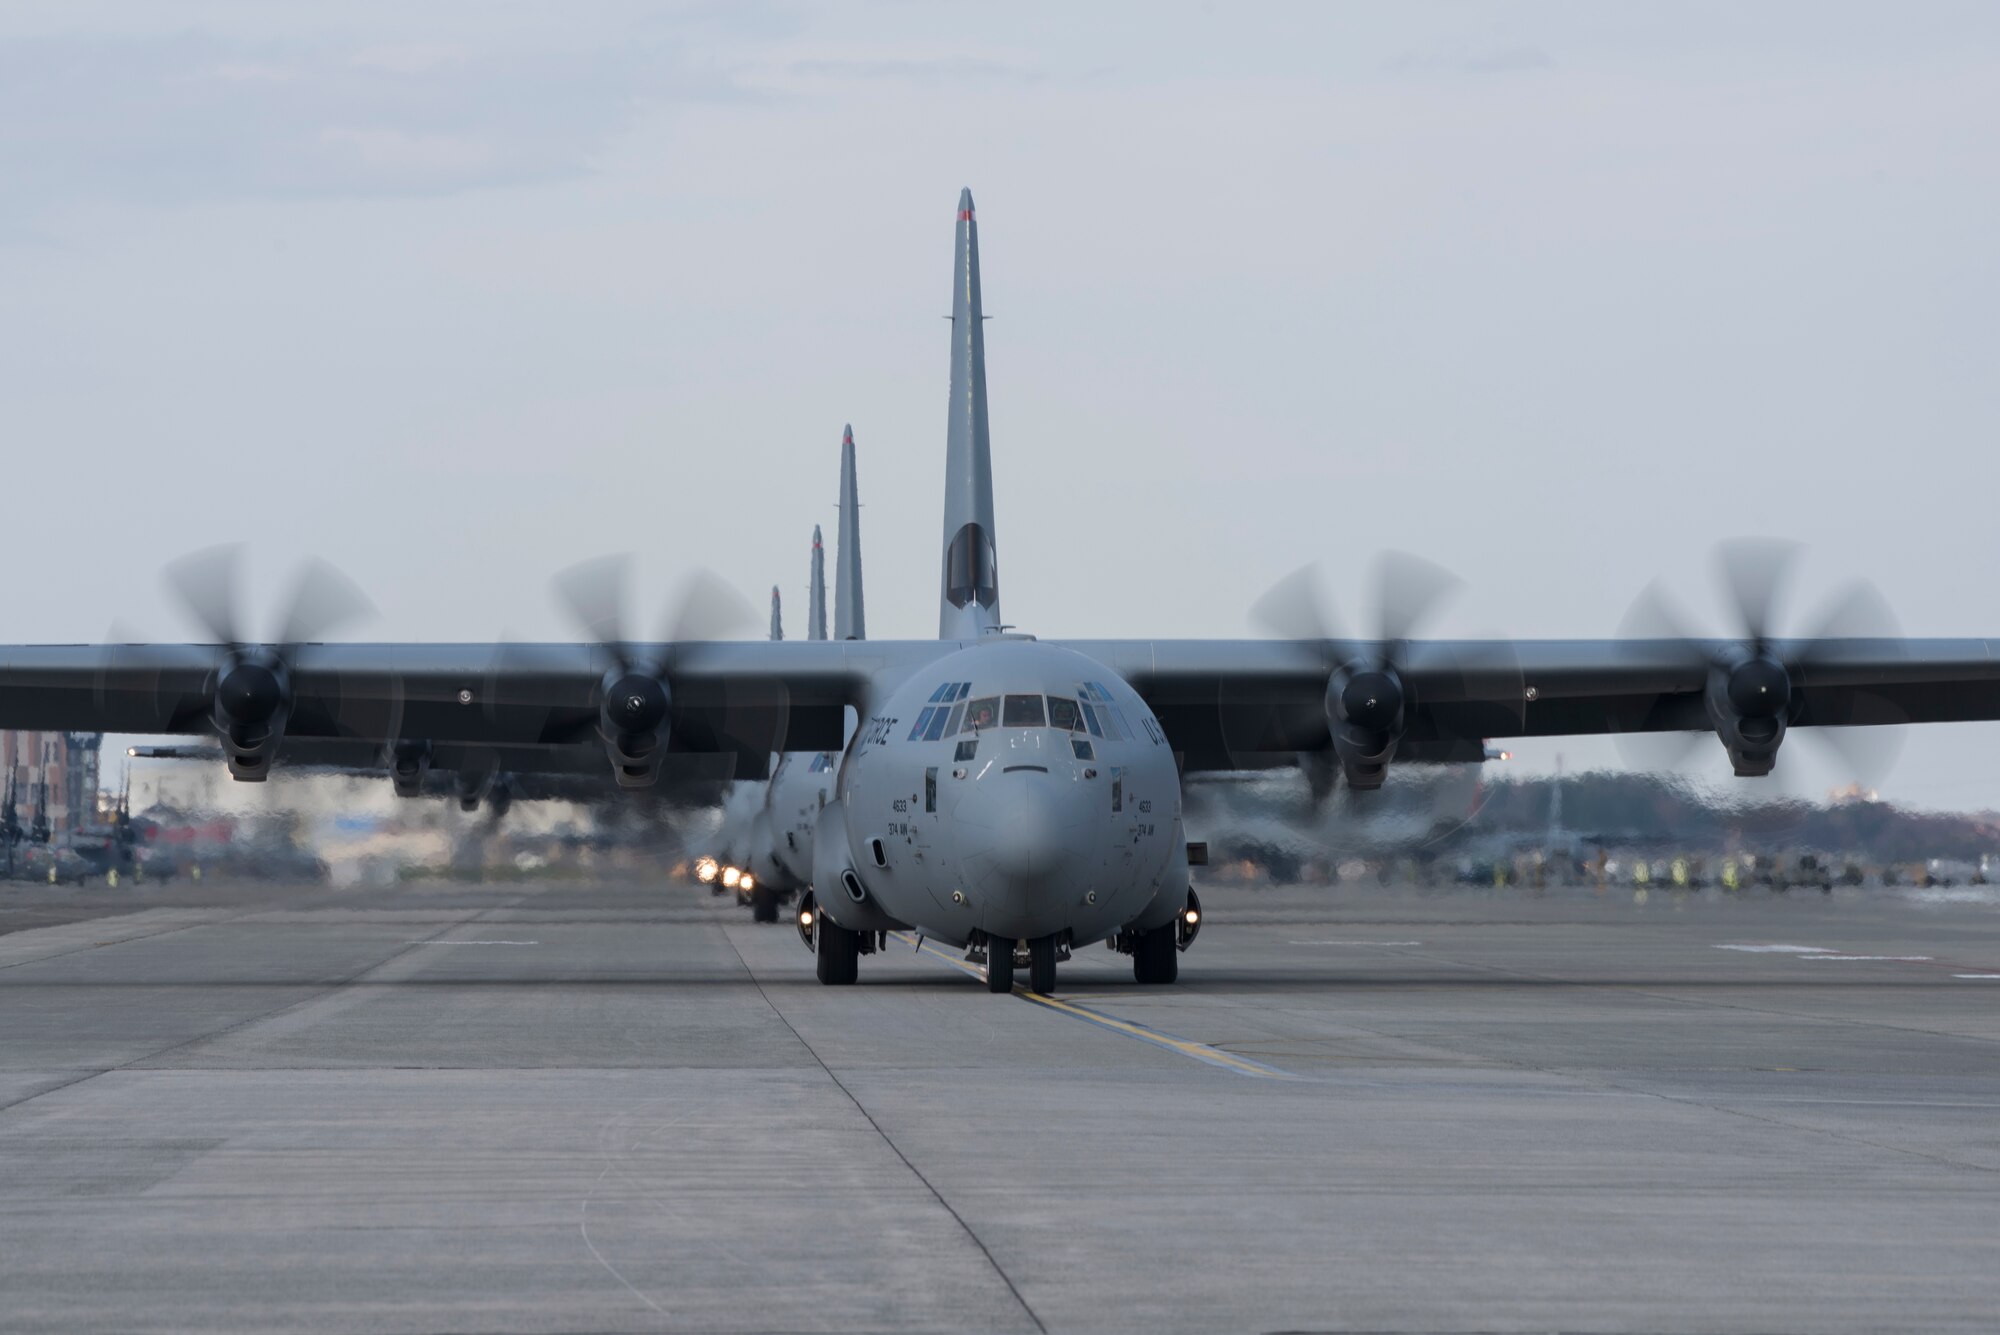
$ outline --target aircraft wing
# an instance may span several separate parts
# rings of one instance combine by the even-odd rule
[[[1395,680],[1394,754],[1404,759],[1478,759],[1484,739],[1714,728],[1734,743],[1731,693],[1760,666],[1781,668],[1782,722],[1786,728],[2000,719],[2000,642],[1981,639],[1791,639],[1751,646],[1726,640],[1416,641],[1193,640],[1061,642],[1129,681],[1149,703],[1189,771],[1252,767],[1286,753],[1354,749],[1332,702],[1358,670],[1386,670]],[[397,738],[430,742],[438,765],[489,766],[517,772],[576,772],[601,753],[604,694],[619,665],[610,648],[579,644],[313,644],[282,651],[287,697],[279,756],[307,763],[348,764]],[[772,751],[841,749],[843,712],[960,646],[956,641],[704,642],[630,646],[626,660],[658,664],[671,692],[671,755],[702,779],[760,774]],[[167,734],[212,733],[220,680],[231,668],[230,650],[210,644],[0,647],[0,728]],[[693,757],[733,757],[727,774]]]
[[[571,772],[591,762],[606,765],[599,727],[606,681],[619,668],[612,650],[592,644],[311,644],[273,652],[284,683],[279,756],[302,764],[360,768],[396,738],[429,742],[438,765],[473,764],[521,772]],[[661,665],[671,693],[673,756],[737,757],[738,774],[761,773],[771,751],[841,749],[844,706],[862,704],[878,676],[897,678],[957,646],[929,642],[752,641],[629,646],[627,660]],[[237,661],[223,645],[158,644],[0,647],[0,728],[170,735],[214,733],[217,698]]]
[[[1328,691],[1342,673],[1386,665],[1399,681],[1405,706],[1396,754],[1409,758],[1478,758],[1472,749],[1480,739],[1711,729],[1730,712],[1729,688],[1747,662],[1776,663],[1785,668],[1785,726],[1809,727],[2000,719],[2000,639],[1790,639],[1750,646],[1738,641],[1634,640],[1550,641],[1102,641],[1065,643],[1117,671],[1147,699],[1189,770],[1246,768],[1245,759],[1273,753],[1325,750],[1335,743]]]

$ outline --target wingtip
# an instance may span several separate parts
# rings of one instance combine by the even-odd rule
[[[851,424],[847,424],[843,430],[843,445],[852,445],[854,442]]]
[[[958,217],[960,221],[972,221],[974,217],[974,204],[972,194],[968,186],[961,190],[958,206]]]

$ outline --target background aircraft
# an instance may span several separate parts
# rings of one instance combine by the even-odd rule
[[[839,750],[786,753],[773,759],[769,780],[734,783],[724,800],[722,823],[712,841],[712,850],[696,860],[696,878],[718,890],[734,890],[751,907],[755,921],[776,922],[780,904],[811,885],[813,839],[819,815],[832,796]],[[841,640],[865,639],[856,449],[851,424],[843,430],[833,626]],[[814,526],[810,580],[809,639],[827,639],[824,552],[820,529]],[[772,639],[781,638],[775,610]]]

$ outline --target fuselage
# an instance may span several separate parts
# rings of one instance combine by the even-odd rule
[[[872,704],[838,769],[837,797],[821,817],[816,839],[831,842],[817,862],[816,888],[824,912],[855,931],[905,926],[957,945],[992,937],[1019,940],[1053,936],[1076,946],[1171,920],[1186,900],[1178,773],[1165,734],[1137,692],[1107,668],[1078,653],[1014,636],[995,636],[940,658]]]
[[[769,859],[776,879],[773,883],[787,889],[801,888],[812,883],[813,841],[820,812],[832,798],[840,756],[831,752],[785,753],[774,769],[766,791],[765,817],[769,846]]]

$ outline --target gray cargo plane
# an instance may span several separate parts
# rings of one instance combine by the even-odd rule
[[[1316,633],[1269,640],[1041,641],[1002,624],[976,222],[969,191],[957,211],[945,502],[940,547],[939,636],[935,641],[718,642],[687,635],[631,644],[609,620],[598,644],[315,643],[313,618],[296,608],[274,644],[242,641],[226,614],[209,618],[218,644],[0,647],[0,728],[216,735],[236,778],[262,780],[280,755],[349,753],[358,763],[407,746],[453,766],[476,761],[506,772],[550,769],[594,740],[619,787],[765,772],[774,753],[839,752],[834,794],[814,823],[812,930],[821,982],[848,985],[889,929],[912,929],[985,955],[990,990],[1010,989],[1020,944],[1034,989],[1049,991],[1066,952],[1099,941],[1129,954],[1140,982],[1169,983],[1199,921],[1181,823],[1182,773],[1248,767],[1274,756],[1326,767],[1354,790],[1376,789],[1397,759],[1477,754],[1487,738],[1662,731],[1712,731],[1740,776],[1768,775],[1792,729],[2000,718],[2000,640],[1837,635],[1783,638],[1771,632],[1775,580],[1746,565],[1734,572],[1743,633],[1727,637],[1541,641],[1414,640],[1407,616],[1391,617],[1375,639]],[[842,735],[848,708],[861,720],[851,740]]]
[[[725,799],[715,855],[702,857],[695,866],[698,879],[724,889],[734,889],[752,908],[756,921],[776,921],[779,900],[811,885],[813,840],[820,812],[833,796],[840,750],[783,753],[772,766],[768,782],[735,784]],[[856,448],[851,423],[843,431],[834,600],[834,630],[841,640],[865,639]],[[824,551],[820,529],[815,525],[810,568],[808,638],[827,639]],[[775,588],[771,639],[782,639]]]

